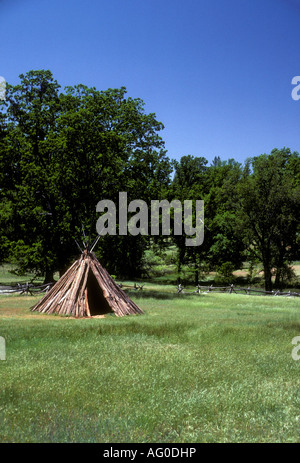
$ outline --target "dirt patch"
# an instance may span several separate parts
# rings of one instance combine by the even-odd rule
[[[300,265],[293,265],[292,267],[294,271],[296,274],[296,275],[300,276]]]
[[[248,273],[246,270],[236,270],[238,271],[234,271],[233,274],[234,276],[239,277],[246,277]]]

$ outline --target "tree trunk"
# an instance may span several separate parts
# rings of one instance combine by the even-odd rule
[[[270,265],[268,265],[264,264],[264,275],[265,287],[265,291],[272,291],[272,276],[271,269]]]
[[[198,270],[195,270],[195,279],[194,283],[196,287],[199,283],[199,274]]]
[[[285,266],[284,265],[284,252],[285,248],[281,249],[280,250],[279,255],[277,259],[276,266],[275,286],[276,289],[282,289],[283,283],[283,271]]]
[[[282,272],[282,268],[278,267],[276,270],[275,284],[275,288],[278,289],[282,289],[282,280],[281,276]]]
[[[61,267],[59,271],[59,278],[61,278],[68,269],[69,268],[66,264],[65,266]]]
[[[51,283],[55,282],[54,281],[54,274],[53,270],[47,269],[46,268],[44,280],[44,284]]]

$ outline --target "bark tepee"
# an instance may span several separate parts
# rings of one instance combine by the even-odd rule
[[[117,317],[134,314],[143,314],[143,312],[115,282],[106,270],[100,263],[93,252],[85,249],[78,260],[74,263],[37,304],[31,308],[31,310],[49,314],[55,314],[78,317],[90,317],[110,313],[114,313]]]

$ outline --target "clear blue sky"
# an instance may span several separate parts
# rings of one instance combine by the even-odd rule
[[[19,82],[18,75],[33,69],[50,69],[62,87],[81,83],[100,89],[127,87],[129,96],[143,98],[146,112],[155,112],[157,117],[166,126],[162,134],[170,158],[178,159],[183,155],[205,156],[211,162],[215,155],[224,160],[232,158],[242,162],[248,157],[270,152],[274,148],[288,147],[300,153],[300,102],[291,98],[291,79],[300,73],[300,0],[63,0],[0,0],[0,73],[11,85]]]

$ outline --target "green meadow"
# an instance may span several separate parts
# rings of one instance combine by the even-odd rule
[[[144,315],[120,318],[110,315],[104,318],[76,319],[32,313],[29,308],[39,298],[31,296],[0,296],[0,334],[6,341],[6,361],[0,361],[0,442],[80,442],[123,443],[300,442],[300,362],[292,359],[292,339],[300,334],[300,299],[292,298],[211,293],[196,295],[161,292],[158,287],[151,290],[129,293],[144,311]]]

